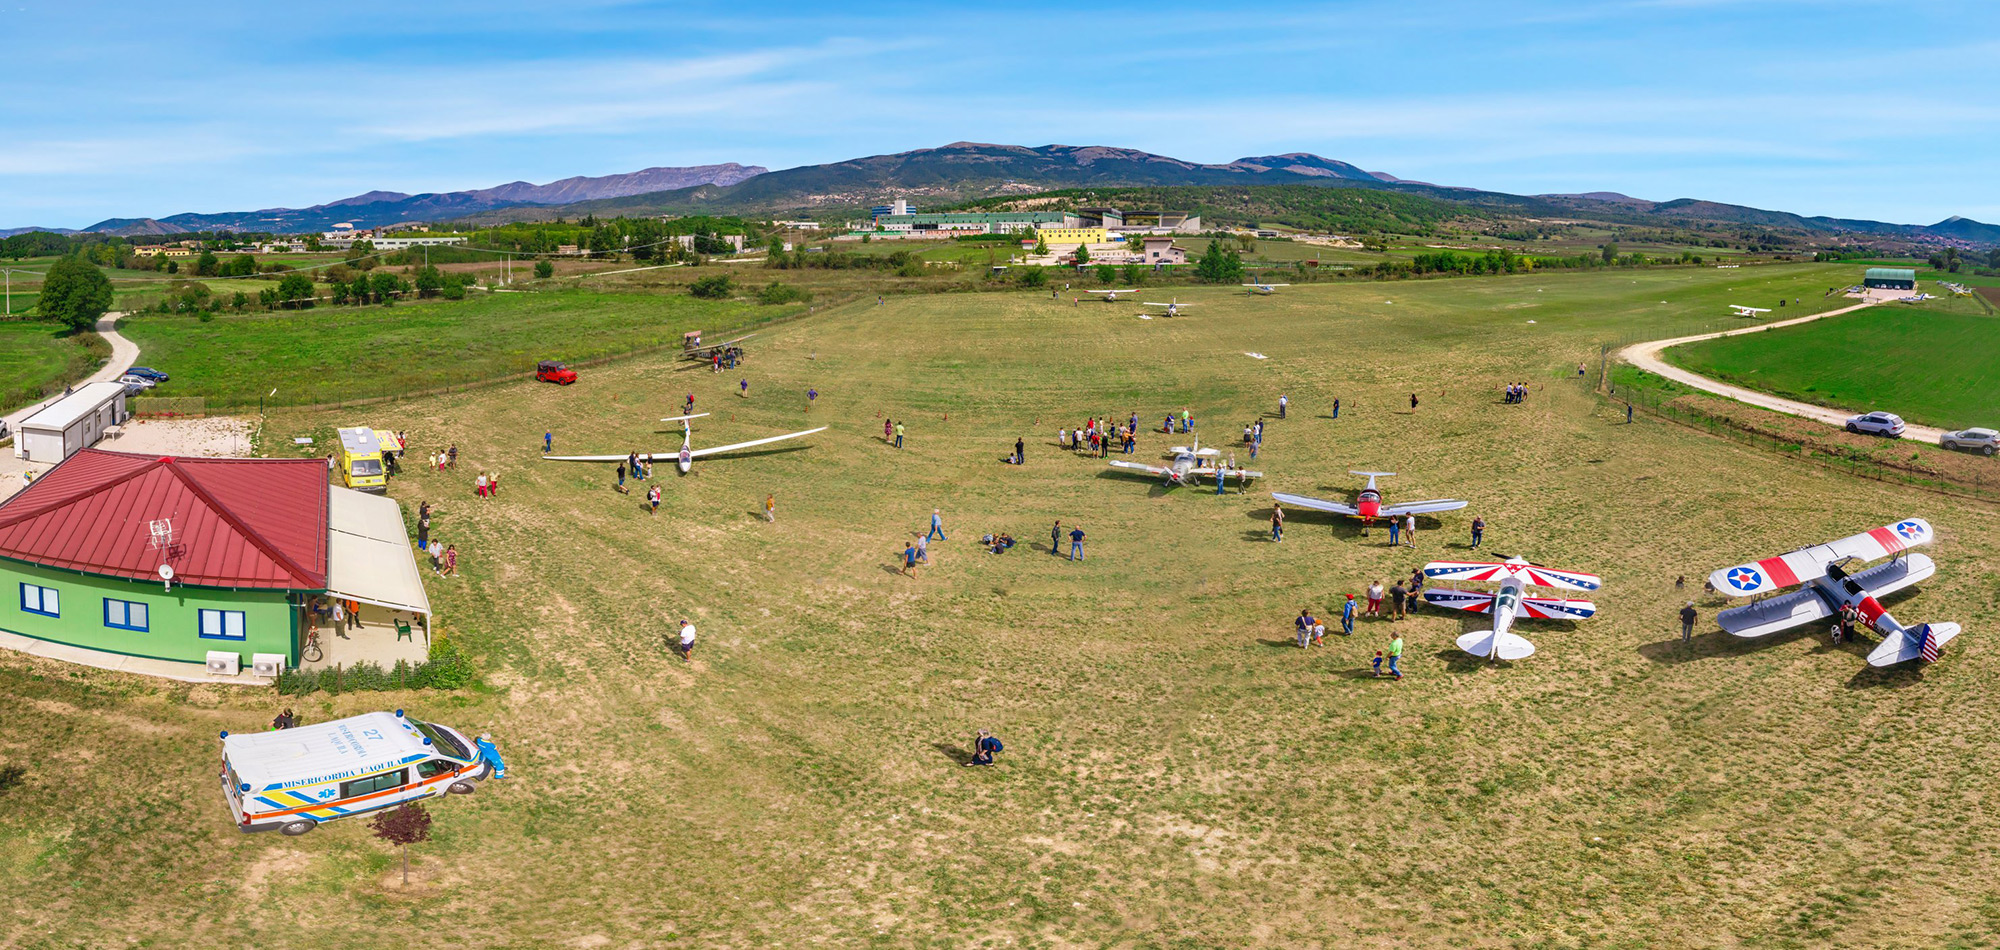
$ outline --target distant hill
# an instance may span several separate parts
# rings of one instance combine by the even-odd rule
[[[374,191],[301,209],[279,208],[210,214],[184,213],[158,219],[107,219],[82,230],[127,236],[221,230],[296,233],[327,230],[341,222],[364,228],[404,223],[444,220],[493,209],[526,205],[552,205],[683,188],[703,184],[733,185],[767,172],[764,167],[728,164],[688,167],[656,167],[630,173],[598,177],[573,177],[541,185],[520,181],[478,190],[413,195],[387,191]]]
[[[1735,245],[1802,247],[1865,244],[1907,248],[1948,242],[2000,246],[2000,227],[1956,217],[1928,226],[1800,215],[1689,198],[1657,202],[1610,191],[1525,196],[1413,181],[1305,152],[1246,157],[1222,164],[1199,163],[1117,146],[955,144],[774,171],[734,163],[686,168],[651,168],[623,175],[570,178],[539,185],[519,181],[484,189],[416,195],[376,190],[309,208],[108,220],[85,230],[133,236],[218,229],[293,233],[326,230],[343,221],[361,227],[446,220],[475,225],[562,218],[687,214],[858,217],[874,206],[901,198],[928,208],[949,207],[991,199],[1093,189],[1303,187],[1392,192],[1443,204],[1364,202],[1344,212],[1339,204],[1293,190],[1237,200],[1230,221],[1256,211],[1268,220],[1350,222],[1349,226],[1453,227],[1502,234],[1559,230],[1578,222],[1726,240]],[[1221,204],[1203,218],[1223,221]]]

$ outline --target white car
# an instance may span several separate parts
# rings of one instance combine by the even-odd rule
[[[1846,431],[1854,433],[1880,435],[1892,438],[1900,438],[1905,430],[1905,421],[1893,413],[1881,412],[1872,412],[1851,418],[1845,424]]]
[[[2000,432],[1989,428],[1970,428],[1962,430],[1943,433],[1940,437],[1940,445],[1947,449],[1977,451],[1989,456],[1996,454],[1996,447],[2000,447]]]
[[[127,386],[129,393],[131,386],[137,385],[144,389],[151,389],[157,385],[156,381],[137,375],[127,374],[120,377],[117,381]]]

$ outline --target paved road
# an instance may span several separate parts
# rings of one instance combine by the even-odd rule
[[[115,324],[125,313],[116,312],[107,314],[98,321],[95,330],[111,344],[113,354],[104,366],[77,384],[116,380],[135,363],[139,355],[139,347],[116,331]],[[32,405],[17,410],[4,416],[10,432],[18,430],[19,423],[63,396],[59,393]]]
[[[1811,419],[1840,427],[1856,413],[1792,400],[1719,382],[1671,365],[1661,358],[1662,351],[1669,347],[1728,336],[1733,336],[1801,324],[1854,311],[1870,306],[1872,302],[1866,302],[1808,316],[1727,331],[1633,344],[1620,350],[1617,357],[1639,368],[1689,386],[1762,408]],[[1941,429],[1908,424],[1904,437],[1936,445],[1942,433]]]

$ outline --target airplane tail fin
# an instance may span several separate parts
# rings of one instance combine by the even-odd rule
[[[1466,653],[1483,658],[1494,658],[1509,660],[1523,659],[1533,654],[1536,648],[1529,640],[1512,633],[1498,633],[1488,630],[1464,634],[1457,638],[1457,646]]]
[[[1870,666],[1885,667],[1912,660],[1936,662],[1945,644],[1961,632],[1960,625],[1952,622],[1937,622],[1917,625],[1888,633],[1883,640],[1867,657]]]
[[[1389,477],[1398,474],[1394,472],[1373,471],[1349,470],[1350,475],[1351,474],[1373,478],[1378,477]]]

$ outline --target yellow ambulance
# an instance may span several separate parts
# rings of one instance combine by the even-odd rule
[[[351,489],[385,495],[387,481],[383,454],[385,447],[378,437],[377,430],[366,427],[338,429],[340,447],[338,458],[338,467],[343,485]]]

